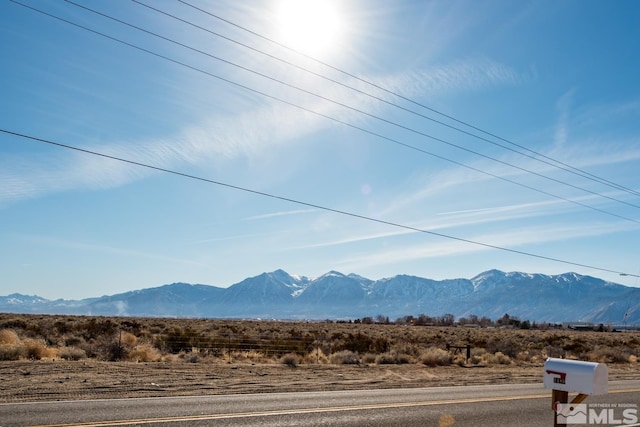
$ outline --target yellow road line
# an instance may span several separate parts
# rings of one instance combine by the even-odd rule
[[[508,401],[530,399],[550,398],[550,393],[521,396],[510,396],[488,397],[426,401],[371,404],[345,406],[325,407],[305,408],[297,409],[231,413],[168,417],[104,421],[85,423],[35,425],[30,427],[103,427],[120,426],[134,424],[145,424],[212,420],[272,416],[295,415],[315,413],[322,413],[380,409],[384,409],[442,405],[502,401]],[[640,389],[611,390],[609,394],[640,392]]]

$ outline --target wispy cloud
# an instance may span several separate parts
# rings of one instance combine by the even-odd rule
[[[615,104],[607,103],[593,104],[577,107],[572,106],[575,95],[577,91],[572,89],[561,96],[556,102],[557,116],[553,136],[553,143],[545,154],[550,157],[560,159],[573,166],[582,168],[608,165],[632,161],[640,159],[640,140],[634,128],[630,132],[627,124],[637,122],[640,118],[640,100],[632,100]]]
[[[236,234],[228,236],[217,237],[200,239],[192,242],[187,242],[193,244],[206,244],[215,242],[234,241],[243,241],[256,240],[256,238],[260,238],[269,237],[276,235],[278,233],[271,231],[255,233],[248,233]]]
[[[367,233],[363,232],[358,234],[354,234],[338,239],[303,245],[290,247],[289,250],[295,250],[316,248],[337,246],[366,241],[393,237],[415,233],[415,231],[397,228],[393,231],[374,233]]]
[[[628,224],[593,223],[588,226],[582,225],[568,225],[519,227],[515,229],[506,229],[495,233],[470,236],[465,237],[469,240],[506,248],[526,251],[527,245],[556,242],[579,238],[599,236],[638,229]],[[425,259],[461,255],[483,251],[500,251],[490,247],[454,240],[444,240],[440,238],[425,236],[425,243],[408,245],[396,246],[388,250],[349,257],[345,257],[342,261],[343,266],[350,271],[360,271],[377,266],[408,262]],[[544,254],[549,255],[548,250]]]
[[[529,74],[519,72],[510,67],[487,58],[469,58],[454,63],[428,69],[419,70],[406,74],[397,90],[403,91],[409,88],[415,93],[451,92],[471,91],[493,87],[522,84],[530,80]]]
[[[450,235],[455,238],[458,230],[464,227],[495,223],[507,223],[511,221],[525,219],[537,219],[559,214],[562,210],[556,206],[562,202],[558,200],[544,201],[500,206],[451,212],[437,213],[429,218],[413,223],[412,227],[419,230],[424,230],[426,236],[431,232]],[[379,232],[368,232],[366,227],[362,227],[357,230],[347,230],[341,238],[319,242],[291,248],[295,250],[300,249],[337,246],[406,235],[420,233],[420,231],[397,227],[392,229],[390,225],[389,231]],[[571,208],[564,208],[565,212]]]
[[[426,170],[421,177],[415,175],[403,186],[404,191],[387,200],[385,209],[379,214],[385,218],[395,217],[399,212],[410,212],[416,210],[418,206],[427,206],[428,202],[441,204],[443,200],[460,202],[469,196],[469,189],[482,187],[486,189],[503,187],[512,189],[513,193],[534,201],[543,198],[547,207],[559,213],[568,209],[588,209],[578,204],[608,209],[603,204],[612,204],[610,197],[625,200],[629,196],[611,188],[593,187],[593,183],[547,164],[523,157],[511,152],[495,154],[496,158],[503,163],[494,162],[488,159],[470,160],[464,163],[470,167],[457,166]],[[545,152],[547,156],[563,160],[569,165],[586,170],[590,168],[624,164],[640,160],[640,138],[631,137],[624,139],[609,138],[606,145],[599,140],[585,140],[575,141],[562,147],[556,146]],[[462,203],[456,203],[461,209],[476,215],[483,213],[485,208],[477,205],[480,200],[490,204],[503,198],[498,190],[486,192],[487,198],[478,200],[474,197],[469,199],[475,204],[464,210]],[[563,186],[562,181],[573,186]],[[576,187],[584,188],[589,191],[583,191]],[[517,168],[507,166],[513,163]],[[531,171],[538,175],[534,175],[526,171]]]
[[[472,214],[490,212],[495,210],[497,208],[481,208],[477,209],[470,209],[457,211],[445,212],[438,213],[435,215],[451,215],[468,214]]]
[[[558,99],[556,106],[558,113],[558,117],[555,131],[554,142],[556,146],[561,147],[567,143],[569,129],[569,118],[571,110],[571,103],[575,90],[570,90]]]
[[[295,210],[276,212],[265,214],[252,216],[244,218],[244,220],[249,221],[267,219],[278,217],[290,216],[310,213],[317,212],[317,209],[303,209],[299,210]]]
[[[83,148],[164,168],[178,168],[184,165],[203,164],[213,161],[218,162],[239,157],[258,158],[266,151],[337,124],[322,117],[291,106],[270,101],[256,109],[233,115],[216,115],[195,125],[188,126],[172,137],[133,141],[115,141],[98,145],[81,144]],[[3,162],[0,177],[0,203],[10,203],[51,193],[75,189],[101,189],[117,187],[148,176],[151,172],[138,167],[80,153],[55,153],[56,162],[41,158],[21,159],[20,168],[8,160]],[[409,96],[429,92],[440,91],[467,90],[488,85],[511,84],[523,78],[515,72],[499,64],[486,60],[458,63],[420,71],[414,71],[386,76],[370,76],[370,80]],[[312,89],[328,97],[343,101],[356,108],[378,113],[390,107],[365,96],[355,96],[344,88],[328,86]],[[372,119],[329,102],[316,99],[309,102],[309,96],[305,96],[306,108],[349,122],[359,123]]]

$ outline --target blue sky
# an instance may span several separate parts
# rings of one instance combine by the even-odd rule
[[[633,1],[414,1],[350,0],[291,6],[279,0],[233,1],[142,1],[158,10],[130,1],[20,2],[69,22],[64,22],[9,1],[0,3],[0,55],[0,129],[295,201],[302,204],[146,168],[0,132],[0,295],[16,292],[54,298],[76,299],[156,286],[177,281],[228,286],[250,276],[281,268],[290,273],[316,277],[332,269],[376,279],[404,273],[436,279],[470,277],[489,269],[556,274],[572,271],[638,287],[640,224],[640,3]],[[332,68],[266,40],[276,40],[320,60]],[[320,207],[400,225],[396,226],[329,211]],[[146,33],[103,16],[107,15],[143,29]]]

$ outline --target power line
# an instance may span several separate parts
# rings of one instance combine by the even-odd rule
[[[551,166],[558,168],[556,164],[550,163],[533,156],[495,142],[476,134],[469,132],[400,105],[352,86],[279,57],[209,29],[147,4],[143,3],[138,0],[130,0],[133,2],[166,16],[196,28],[262,55],[315,76],[332,83],[343,87],[375,100],[430,121],[505,149]],[[601,183],[602,182],[589,177],[561,167],[559,168],[569,172]],[[75,4],[69,0],[64,0],[70,3]],[[189,5],[197,9],[202,10],[194,6]],[[303,54],[291,49],[296,53]],[[267,40],[271,40],[263,36]],[[613,188],[620,189],[614,186]]]
[[[384,140],[451,163],[524,188],[598,212],[621,219],[640,224],[640,221],[620,215],[574,200],[564,197],[482,170],[397,140],[325,114],[321,113],[267,93],[250,87],[193,66],[123,40],[92,29],[17,1],[11,0],[12,2],[60,21],[101,36],[157,57],[217,79],[240,88],[247,90],[315,115],[319,116]],[[218,57],[148,31],[141,29],[140,30],[207,56],[218,59]],[[429,135],[423,134],[429,138],[447,144],[451,143]],[[110,19],[121,21],[98,12],[94,12]],[[497,161],[516,168],[518,167],[496,159]],[[264,75],[264,77],[276,81],[280,81]],[[219,59],[225,63],[234,64],[228,61]],[[138,27],[122,22],[137,29]],[[386,122],[393,123],[385,119],[379,118]],[[243,69],[250,70],[244,67],[238,66]],[[80,6],[93,12],[93,10]],[[261,73],[250,71],[261,75]],[[284,82],[281,84],[290,85]],[[367,112],[361,113],[369,115]]]
[[[302,92],[374,119],[381,121],[385,123],[430,139],[434,141],[442,143],[476,155],[536,176],[594,195],[634,207],[639,209],[640,206],[627,202],[580,187],[558,179],[553,178],[487,155],[475,151],[403,125],[332,99],[281,80],[209,53],[148,30],[79,4],[69,0],[64,0],[68,3],[88,11],[164,40],[208,57],[238,68],[285,86]],[[640,222],[632,219],[615,214],[612,214],[617,217],[630,220],[634,222]],[[591,207],[600,212],[611,214],[610,212]],[[582,206],[591,206],[584,204],[579,204]],[[551,193],[544,193],[550,196]],[[510,183],[515,181],[508,180]]]
[[[322,65],[333,70],[415,105],[489,136],[533,154],[527,154],[470,132],[383,99],[337,81],[269,54],[208,30],[184,20],[151,7],[137,0],[132,1],[184,22],[255,51],[345,87],[388,104],[446,127],[532,159],[607,186],[635,195],[640,197],[640,192],[616,183],[553,158],[478,127],[428,106],[347,71],[341,69],[317,58],[295,49],[211,12],[183,0],[178,1],[192,8],[253,35]]]
[[[70,145],[1,128],[0,132],[20,138],[50,145],[124,163],[194,180],[269,198],[313,208],[346,216],[412,231],[483,247],[502,251],[584,268],[627,276],[640,277],[639,275],[567,260],[504,247],[445,234],[367,216],[314,203],[308,202],[227,183],[182,172],[107,154]]]
[[[303,92],[375,119],[430,139],[519,170],[578,190],[636,208],[640,209],[640,205],[635,204],[572,184],[498,159],[433,136],[353,107],[272,77],[240,65],[192,48],[176,41],[154,33],[131,24],[78,4],[70,0],[64,0],[69,3],[108,18],[192,50],[228,64],[242,69],[286,86]],[[557,165],[495,142],[483,137],[448,124],[366,92],[293,63],[223,35],[159,9],[145,4],[137,0],[130,0],[136,3],[169,17],[236,44],[326,80],[386,104],[455,130],[472,137],[479,139],[534,160],[580,176],[602,184],[604,182],[594,178]],[[640,191],[626,190],[617,185],[605,184],[618,190],[640,195]]]

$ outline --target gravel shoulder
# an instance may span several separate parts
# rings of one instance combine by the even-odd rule
[[[399,365],[324,365],[302,364],[294,367],[278,364],[231,364],[158,362],[154,363],[104,362],[89,359],[82,361],[0,361],[0,403],[13,402],[100,399],[142,397],[204,395],[334,390],[346,390],[376,388],[403,388],[492,384],[542,383],[542,365],[504,365],[463,367],[455,365],[443,367],[430,367],[415,364]],[[634,364],[609,365],[609,380],[640,378],[640,365]]]

